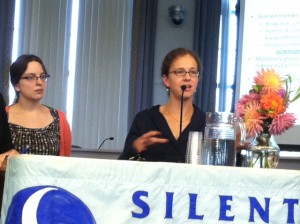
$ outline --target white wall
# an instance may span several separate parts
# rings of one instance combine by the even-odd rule
[[[162,104],[168,100],[168,96],[165,88],[162,83],[160,70],[163,59],[168,52],[173,49],[180,47],[184,47],[192,50],[193,44],[194,26],[194,22],[195,0],[181,0],[176,1],[172,0],[158,0],[157,25],[155,47],[154,81],[153,86],[153,105]],[[182,5],[185,7],[184,17],[184,21],[182,25],[174,25],[171,21],[169,14],[169,7],[175,4]]]

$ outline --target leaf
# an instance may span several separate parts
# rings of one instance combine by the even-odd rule
[[[295,91],[291,91],[290,88],[290,87],[292,83],[292,77],[289,75],[285,75],[288,77],[285,79],[286,87],[286,93],[287,91],[286,97],[289,98],[292,92],[293,92]],[[290,101],[291,104],[293,102],[300,98],[300,88],[299,86],[295,94],[295,95]]]
[[[295,101],[300,98],[300,87],[298,87],[298,88],[293,99],[290,101],[291,103]]]

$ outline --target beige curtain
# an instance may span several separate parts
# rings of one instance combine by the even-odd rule
[[[96,149],[106,137],[114,137],[114,141],[109,141],[104,144],[101,149],[117,150],[118,151],[122,150],[127,132],[127,125],[129,82],[131,30],[132,16],[132,1],[114,0],[87,0],[85,1],[80,1],[79,13],[78,36],[78,44],[76,66],[74,99],[73,124],[72,128],[74,139],[74,144],[86,148]]]
[[[131,34],[132,0],[91,0],[79,1],[78,28],[78,34],[71,33],[72,1],[62,0],[28,0],[21,1],[20,24],[20,39],[18,55],[25,53],[31,53],[36,54],[42,58],[51,77],[48,81],[48,89],[43,103],[65,111],[72,125],[73,144],[89,149],[96,149],[105,137],[114,137],[114,141],[106,142],[102,149],[121,151],[127,132],[128,99]],[[70,49],[70,35],[77,35],[77,54],[75,66],[74,91],[67,94],[69,77],[69,58],[75,55],[69,55]],[[67,108],[68,103],[74,96],[73,107]]]

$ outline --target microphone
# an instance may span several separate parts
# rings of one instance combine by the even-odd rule
[[[182,85],[181,87],[182,91],[181,100],[180,115],[180,126],[179,133],[180,141],[181,143],[181,138],[182,126],[182,122],[183,108],[183,98],[184,92],[186,89],[187,88],[186,85]]]
[[[100,149],[102,145],[103,145],[105,141],[110,140],[114,140],[114,137],[107,137],[109,138],[105,138],[102,142],[98,148],[99,149]]]
[[[182,91],[181,100],[180,115],[180,121],[179,136],[179,141],[181,145],[182,141],[182,137],[181,135],[182,129],[182,122],[183,106],[183,98],[184,92],[186,89],[187,88],[186,85],[182,85],[181,87]],[[179,156],[179,162],[180,160],[180,154]]]

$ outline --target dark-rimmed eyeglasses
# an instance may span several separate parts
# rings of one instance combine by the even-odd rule
[[[37,74],[31,73],[27,73],[29,74],[26,74],[22,77],[19,79],[23,79],[31,82],[33,81],[37,81],[39,79],[42,81],[47,81],[47,79],[51,76],[48,74],[41,74],[38,76]]]
[[[198,77],[199,75],[199,71],[196,70],[186,71],[183,69],[177,69],[179,70],[171,71],[168,73],[173,73],[177,76],[181,76],[182,77],[186,75],[187,73],[191,76],[194,77]]]
[[[144,157],[143,158],[139,152],[138,154],[130,158],[129,159],[129,160],[138,161],[146,161],[146,159]]]

